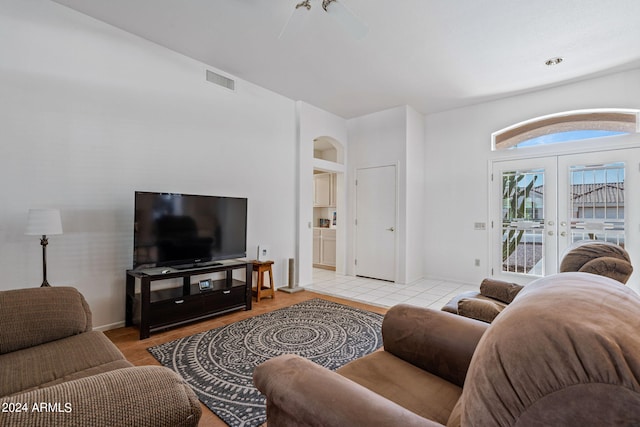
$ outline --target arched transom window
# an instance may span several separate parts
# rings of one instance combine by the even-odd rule
[[[496,132],[492,133],[492,150],[500,150],[529,147],[596,138],[607,136],[623,135],[640,132],[640,110],[622,109],[602,109],[598,110],[583,110],[561,113],[545,116],[519,123]]]

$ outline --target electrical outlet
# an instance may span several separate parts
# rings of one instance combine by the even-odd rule
[[[480,265],[480,259],[475,259],[475,262],[474,263],[476,267],[479,267]]]

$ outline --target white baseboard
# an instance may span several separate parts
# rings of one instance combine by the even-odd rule
[[[106,325],[95,327],[92,329],[95,331],[100,331],[102,332],[114,329],[120,328],[125,326],[125,321],[120,321],[122,322],[118,322]]]

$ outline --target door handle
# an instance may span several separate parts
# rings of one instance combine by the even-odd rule
[[[386,229],[387,231],[391,231],[391,232],[395,231],[394,228],[394,227],[391,227]]]

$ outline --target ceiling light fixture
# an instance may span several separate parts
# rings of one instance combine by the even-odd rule
[[[368,32],[368,27],[349,10],[341,1],[335,0],[322,0],[322,7],[325,12],[331,16],[348,32],[357,40],[364,38]],[[302,32],[303,25],[302,20],[307,18],[308,14],[303,11],[311,11],[311,0],[305,0],[296,4],[293,13],[282,30],[278,38],[282,38],[285,32],[293,31],[291,27],[299,27],[300,30],[295,31],[297,35]]]
[[[548,59],[545,63],[545,65],[550,66],[558,65],[563,62],[564,59],[561,57],[556,57],[554,58]]]

